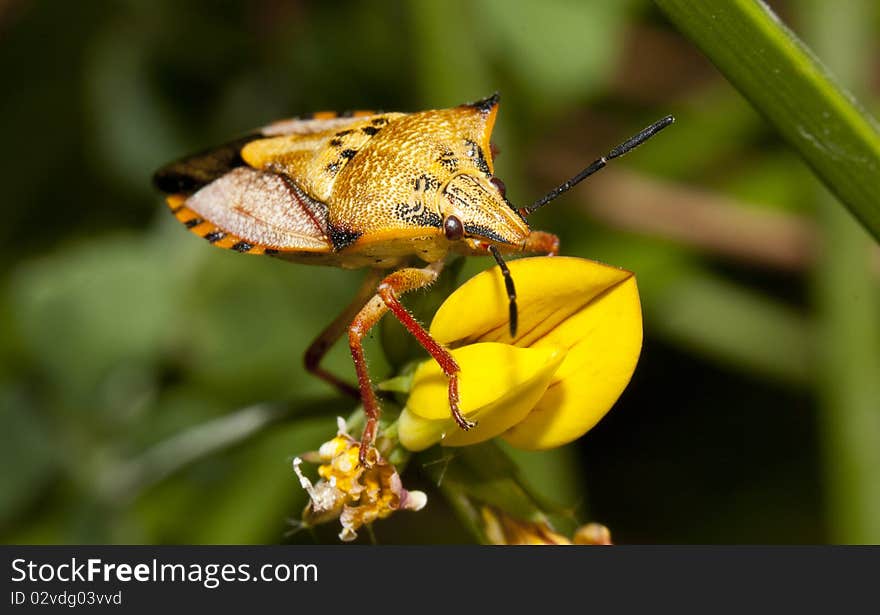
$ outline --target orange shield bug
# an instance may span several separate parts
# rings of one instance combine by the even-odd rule
[[[502,253],[558,254],[559,242],[554,235],[529,229],[527,216],[673,122],[671,115],[649,126],[528,207],[516,208],[507,201],[503,182],[494,176],[490,139],[500,100],[497,94],[483,100],[448,109],[409,113],[349,112],[340,114],[327,112],[277,122],[217,148],[170,163],[155,173],[153,182],[163,192],[174,215],[186,227],[215,246],[251,254],[264,254],[296,262],[371,270],[353,303],[317,337],[305,354],[306,369],[345,392],[360,396],[367,419],[362,438],[361,462],[374,439],[380,410],[363,355],[362,337],[390,310],[440,365],[447,378],[450,412],[461,429],[474,427],[459,411],[458,366],[451,354],[428,334],[400,302],[401,294],[430,285],[438,276],[448,254],[492,255],[502,269],[509,298],[511,336],[517,329],[516,291]],[[346,330],[358,380],[357,389],[320,367],[322,357]]]

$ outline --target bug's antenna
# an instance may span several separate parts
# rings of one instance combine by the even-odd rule
[[[500,252],[494,245],[490,245],[489,249],[501,270],[504,279],[509,301],[509,329],[511,337],[515,337],[517,329],[518,319],[518,311],[516,301],[516,292],[513,279],[508,267]]]
[[[669,115],[647,127],[635,135],[613,149],[607,154],[592,163],[579,173],[555,188],[531,205],[520,211],[527,216],[563,194],[583,180],[606,166],[608,161],[621,156],[635,148],[674,122],[674,117]]]

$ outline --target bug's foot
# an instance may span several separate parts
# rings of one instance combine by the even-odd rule
[[[368,419],[361,439],[358,458],[359,464],[365,468],[371,468],[379,459],[379,454],[374,445],[376,434],[377,421]]]
[[[378,453],[372,444],[361,442],[358,457],[360,465],[367,469],[372,468],[375,463],[378,459]]]
[[[463,416],[460,412],[456,405],[451,408],[452,412],[452,415],[457,425],[464,431],[468,431],[473,428],[477,426],[477,421],[470,421]]]
[[[448,374],[449,382],[449,386],[448,390],[449,396],[449,403],[452,416],[459,428],[464,431],[468,431],[476,426],[477,422],[467,420],[461,413],[459,407],[458,376],[456,365],[456,371]]]

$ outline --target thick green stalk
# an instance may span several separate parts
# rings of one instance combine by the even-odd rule
[[[815,269],[814,284],[820,347],[816,360],[818,394],[820,402],[830,540],[837,543],[880,543],[880,434],[880,299],[869,265],[871,240],[857,224],[838,207],[833,196],[818,188],[816,214],[822,234],[824,252]],[[864,0],[847,2],[846,8],[819,0],[811,0],[803,9],[805,35],[844,83],[856,85],[869,75],[866,50],[870,48],[872,3]]]
[[[876,123],[847,92],[837,85],[806,47],[777,18],[767,6],[757,0],[654,0],[660,8],[684,35],[691,39],[725,76],[801,155],[825,184],[876,238],[880,240],[880,132]],[[850,8],[828,3],[842,13]]]

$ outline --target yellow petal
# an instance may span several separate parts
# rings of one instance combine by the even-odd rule
[[[452,346],[479,341],[498,341],[523,346],[528,346],[605,292],[633,276],[631,272],[585,259],[555,256],[516,259],[508,264],[516,286],[519,321],[517,337],[512,341],[508,332],[508,301],[503,278],[498,267],[494,267],[473,277],[453,293],[438,310],[431,324],[430,333],[441,343]]]
[[[547,391],[526,419],[512,427],[503,437],[514,446],[527,449],[544,449],[559,446],[578,438],[595,425],[614,404],[630,380],[640,353],[642,338],[641,310],[635,277],[629,276],[611,287],[534,343],[533,347],[568,348],[565,360],[555,373]]]
[[[457,427],[449,421],[444,419],[438,420],[425,419],[404,408],[398,419],[398,437],[401,444],[407,449],[413,451],[422,451],[432,446],[441,440],[448,429]]]
[[[487,406],[510,394],[510,391],[524,384],[530,383],[538,376],[550,377],[564,357],[551,344],[539,349],[518,347],[496,343],[481,343],[470,345],[450,351],[461,369],[459,377],[460,410],[470,419],[479,419],[483,409]],[[448,380],[436,361],[428,360],[419,365],[413,376],[411,391],[407,406],[413,413],[427,419],[451,419],[448,398]]]
[[[554,373],[564,359],[565,352],[548,344],[538,348],[519,348],[505,344],[480,343],[462,347],[451,352],[461,368],[459,379],[460,408],[465,417],[479,422],[476,427],[467,432],[459,429],[451,418],[448,399],[448,380],[435,361],[426,361],[418,367],[413,377],[412,391],[398,425],[398,431],[401,443],[412,450],[421,450],[442,439],[444,445],[460,446],[486,440],[501,434],[525,417],[545,392]]]

